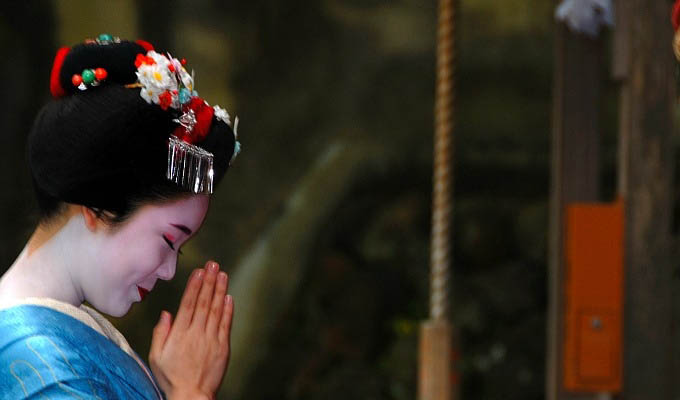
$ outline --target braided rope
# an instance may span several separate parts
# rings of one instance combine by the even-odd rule
[[[454,9],[453,0],[439,0],[439,8],[437,42],[437,76],[435,100],[434,176],[431,253],[430,258],[431,277],[430,317],[434,320],[446,320],[448,309],[448,289],[450,254],[449,240],[452,202],[451,193],[451,136],[453,129],[454,84]]]

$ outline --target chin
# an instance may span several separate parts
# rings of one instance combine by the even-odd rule
[[[131,304],[109,304],[105,307],[97,307],[93,304],[97,310],[103,313],[117,318],[122,317],[127,314],[127,313],[131,307]]]
[[[128,309],[122,310],[113,310],[112,312],[106,313],[113,317],[118,317],[116,318],[122,317],[128,313],[130,307],[126,308]]]

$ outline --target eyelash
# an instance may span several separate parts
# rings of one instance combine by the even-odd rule
[[[172,242],[164,235],[162,236],[165,241],[170,248],[171,248],[174,252],[175,248]],[[182,255],[183,254],[180,248],[178,251],[178,254]]]

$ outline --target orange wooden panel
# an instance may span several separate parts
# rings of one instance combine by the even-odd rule
[[[616,370],[617,352],[616,344],[614,340],[616,327],[616,318],[611,315],[607,315],[606,310],[594,310],[580,314],[579,319],[577,346],[578,367],[576,371],[578,381],[588,384],[614,380],[617,376]]]
[[[578,392],[620,392],[622,384],[622,329],[623,295],[623,262],[624,252],[623,241],[624,215],[622,202],[610,204],[572,204],[567,206],[565,214],[565,325],[564,356],[564,385],[566,390]]]

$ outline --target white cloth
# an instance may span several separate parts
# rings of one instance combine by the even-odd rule
[[[573,31],[595,37],[599,35],[602,26],[612,27],[614,24],[614,14],[613,5],[611,0],[562,0],[555,12],[555,18],[566,23],[569,28]]]

